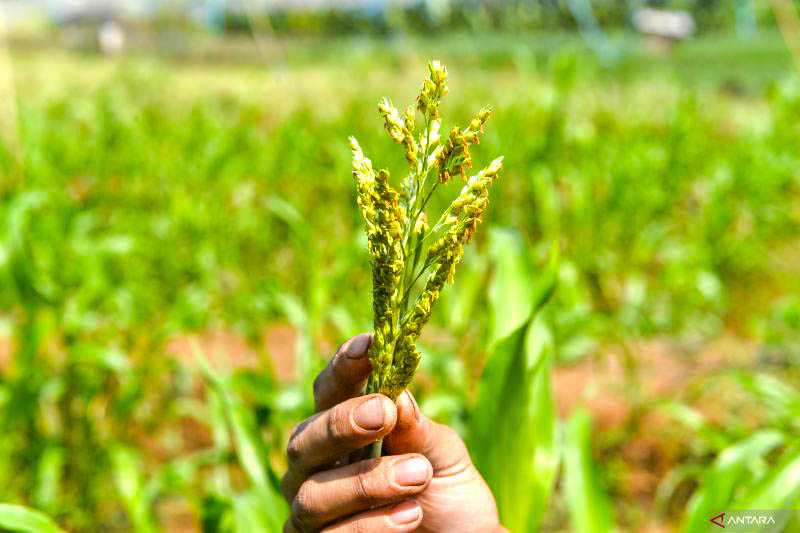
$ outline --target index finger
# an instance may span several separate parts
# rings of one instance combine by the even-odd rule
[[[314,398],[317,412],[328,409],[345,400],[361,395],[372,367],[368,357],[368,352],[372,342],[372,334],[365,333],[353,337],[341,345],[326,367],[317,377],[314,383]]]

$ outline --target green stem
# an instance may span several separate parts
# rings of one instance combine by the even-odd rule
[[[381,457],[383,440],[382,438],[370,444],[364,449],[363,456],[366,458],[377,458]],[[380,392],[379,377],[373,372],[368,381],[365,394],[372,394]]]
[[[367,455],[368,458],[376,459],[382,457],[382,451],[383,437],[374,442],[369,445],[367,449],[368,452]]]
[[[432,196],[438,186],[440,182],[439,183],[438,178],[434,183],[427,195],[423,201],[421,206],[420,209],[420,214],[423,212],[428,202]]]

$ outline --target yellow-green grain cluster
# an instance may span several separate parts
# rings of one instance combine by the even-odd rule
[[[473,165],[469,147],[478,143],[491,112],[488,108],[482,109],[465,129],[454,127],[443,143],[439,132],[441,127],[440,106],[442,97],[447,94],[447,70],[438,61],[428,64],[429,75],[424,81],[414,106],[408,106],[402,113],[386,97],[379,102],[378,110],[390,139],[404,147],[409,172],[399,192],[392,187],[387,170],[376,171],[356,140],[351,138],[354,177],[358,193],[358,205],[365,220],[373,273],[374,340],[370,352],[373,370],[368,383],[368,392],[380,392],[394,398],[411,382],[420,360],[420,354],[416,342],[445,284],[453,279],[455,269],[488,204],[489,189],[502,167],[502,157],[495,159],[488,167],[467,179],[467,170]],[[460,176],[465,183],[457,197],[441,215],[435,218],[429,217],[426,208],[430,199],[439,186],[448,183],[453,176]],[[417,111],[421,115],[420,130],[417,130]],[[437,220],[431,228],[428,220]]]

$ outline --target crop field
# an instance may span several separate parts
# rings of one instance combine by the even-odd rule
[[[191,58],[132,54],[113,59],[52,49],[12,49],[0,64],[0,530],[64,531],[280,531],[288,510],[277,489],[291,428],[313,412],[312,381],[341,342],[372,327],[370,263],[351,170],[348,136],[354,134],[369,155],[400,176],[404,154],[387,139],[376,110],[380,97],[411,103],[431,58],[448,66],[451,94],[443,101],[444,116],[462,126],[485,104],[495,109],[474,158],[476,172],[499,153],[506,159],[482,225],[418,343],[423,358],[413,389],[424,413],[459,430],[497,498],[502,521],[512,532],[708,531],[708,519],[722,510],[796,508],[800,502],[800,372],[800,81],[779,35],[767,32],[749,42],[710,36],[681,44],[670,54],[633,53],[614,65],[603,65],[571,35],[517,36],[263,41],[246,61],[227,56],[221,43],[208,42]],[[796,516],[785,531],[800,527]]]

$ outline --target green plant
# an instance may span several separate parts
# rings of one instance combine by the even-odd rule
[[[553,489],[560,459],[557,443],[557,416],[551,383],[554,349],[552,335],[543,307],[551,298],[556,288],[559,264],[557,249],[552,251],[549,265],[537,277],[537,283],[531,285],[529,273],[514,269],[513,265],[523,264],[526,251],[514,233],[492,230],[491,238],[503,243],[503,261],[497,268],[492,293],[494,322],[512,328],[510,332],[494,342],[480,381],[477,400],[470,413],[468,440],[472,456],[495,496],[502,523],[512,531],[535,531],[539,529]],[[527,308],[527,316],[513,308]]]
[[[565,428],[564,473],[564,491],[574,530],[578,533],[604,533],[614,531],[613,507],[611,502],[600,483],[597,464],[592,457],[591,418],[583,408],[572,415]]]
[[[446,139],[440,138],[440,101],[448,91],[446,70],[437,60],[428,64],[430,76],[423,83],[415,108],[410,105],[402,115],[386,98],[378,106],[390,139],[404,146],[410,173],[402,185],[402,194],[389,185],[389,171],[381,170],[376,173],[355,138],[351,138],[353,173],[358,191],[358,204],[367,226],[370,255],[372,259],[374,338],[369,354],[374,367],[367,384],[367,392],[381,392],[395,398],[411,381],[421,358],[416,342],[446,281],[452,280],[456,266],[462,260],[464,247],[472,237],[488,203],[488,190],[502,167],[502,157],[495,159],[487,168],[466,180],[466,170],[473,165],[468,147],[478,143],[491,110],[483,108],[465,129],[453,128]],[[426,208],[438,187],[449,182],[454,175],[466,181],[458,196],[431,226]],[[424,126],[417,139],[416,111],[422,115]]]
[[[0,503],[0,529],[14,532],[27,533],[63,533],[61,529],[48,517],[38,511],[19,505],[6,504]]]

